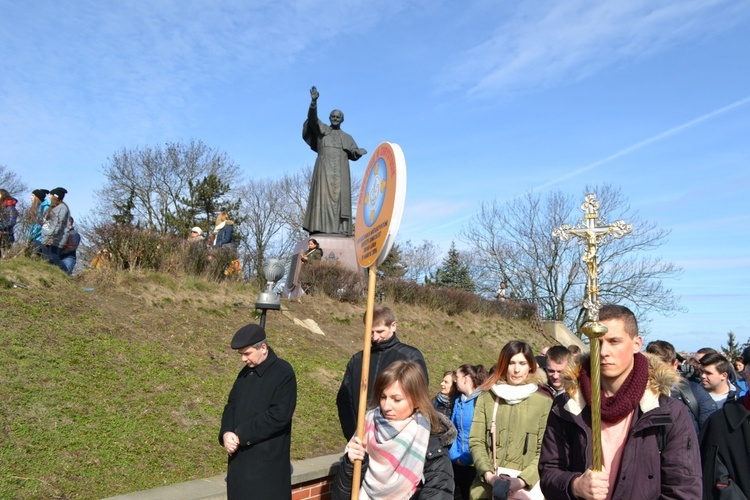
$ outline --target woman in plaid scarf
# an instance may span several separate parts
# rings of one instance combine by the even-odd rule
[[[399,361],[392,364],[378,375],[374,385],[372,398],[380,405],[368,411],[365,420],[364,440],[355,436],[349,441],[335,480],[333,495],[334,500],[350,499],[352,484],[353,464],[354,460],[362,460],[362,482],[359,486],[359,499],[415,499],[421,496],[446,500],[452,500],[454,485],[452,469],[448,453],[450,445],[456,436],[456,430],[447,418],[437,413],[431,403],[424,374],[417,363],[410,361]]]

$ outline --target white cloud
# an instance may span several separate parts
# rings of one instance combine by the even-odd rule
[[[525,88],[551,86],[563,80],[578,80],[589,76],[606,67],[648,57],[680,43],[720,32],[748,17],[748,4],[726,0],[673,0],[669,1],[631,0],[626,2],[618,0],[574,0],[564,1],[549,0],[536,2],[521,2],[515,13],[498,25],[493,36],[461,55],[458,63],[449,72],[447,80],[452,88],[466,89],[471,95],[486,96]]]

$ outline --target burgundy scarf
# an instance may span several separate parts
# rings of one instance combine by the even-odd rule
[[[748,391],[742,399],[743,404],[745,408],[749,413],[750,411],[750,391]]]
[[[649,372],[647,357],[637,352],[634,356],[634,367],[615,395],[607,397],[602,390],[601,397],[601,419],[607,423],[617,423],[637,408],[640,400],[643,396],[648,382]],[[590,360],[583,365],[579,379],[580,387],[586,402],[590,407],[591,401]]]

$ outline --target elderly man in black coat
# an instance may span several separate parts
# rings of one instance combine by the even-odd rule
[[[290,448],[292,417],[296,406],[296,378],[292,365],[278,357],[268,345],[265,332],[258,324],[248,324],[236,332],[230,346],[239,352],[245,365],[236,379],[223,412],[219,441],[228,453],[227,494],[228,499],[291,499],[291,473]]]

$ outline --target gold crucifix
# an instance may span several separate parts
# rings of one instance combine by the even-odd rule
[[[583,221],[573,228],[567,224],[553,230],[552,235],[566,242],[572,236],[580,238],[587,245],[582,258],[587,267],[587,283],[583,307],[588,311],[588,321],[581,327],[581,331],[589,338],[590,347],[591,395],[592,447],[593,471],[602,471],[601,426],[600,338],[606,334],[607,328],[599,322],[599,311],[603,304],[599,294],[598,269],[597,259],[599,247],[605,243],[608,236],[619,238],[631,232],[633,227],[621,220],[617,220],[611,225],[605,225],[598,213],[600,205],[594,193],[586,194],[585,200],[581,207],[585,214]]]

